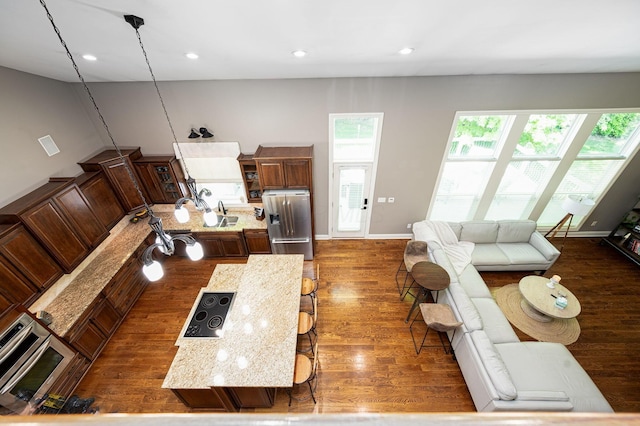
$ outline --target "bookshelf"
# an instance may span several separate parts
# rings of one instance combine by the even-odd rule
[[[603,241],[608,244],[631,260],[637,265],[640,265],[640,208],[634,208],[626,214],[624,218],[618,225]]]

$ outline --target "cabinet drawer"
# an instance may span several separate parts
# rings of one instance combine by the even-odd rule
[[[111,281],[103,291],[110,302],[120,315],[125,315],[137,300],[144,289],[146,285],[146,281],[142,275],[139,265],[135,256],[132,256]]]

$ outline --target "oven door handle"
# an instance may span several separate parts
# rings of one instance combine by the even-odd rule
[[[11,345],[0,350],[0,363],[4,362],[5,359],[26,339],[33,329],[33,324],[30,325],[21,330],[17,336],[13,339]]]
[[[48,349],[51,338],[50,335],[43,343],[34,353],[30,358],[29,362],[25,363],[4,386],[0,390],[0,394],[5,394],[22,379],[25,374],[32,368],[35,363],[37,363],[46,350]]]

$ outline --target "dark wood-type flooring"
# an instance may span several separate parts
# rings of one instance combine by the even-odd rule
[[[311,401],[295,402],[289,407],[286,393],[278,390],[275,407],[265,412],[323,413],[456,412],[469,412],[475,409],[457,363],[440,348],[426,349],[416,356],[405,318],[413,299],[399,300],[394,277],[407,240],[332,240],[317,242],[317,253],[314,262],[305,262],[305,274],[313,276],[316,263],[320,265],[319,314],[319,379],[316,405]],[[74,393],[82,397],[94,396],[101,413],[176,413],[191,412],[170,391],[160,387],[177,349],[174,344],[200,288],[205,286],[218,262],[211,260],[196,262],[172,256],[164,260],[165,276],[160,282],[151,283]],[[640,412],[640,323],[639,268],[609,247],[600,245],[597,238],[569,238],[560,259],[546,275],[559,274],[563,282],[581,301],[582,309],[579,319],[582,332],[578,341],[568,347],[605,395],[616,412]],[[488,286],[497,287],[516,282],[527,272],[488,272],[482,274]],[[532,339],[515,329],[522,340]],[[431,335],[433,344],[439,344],[436,334]]]

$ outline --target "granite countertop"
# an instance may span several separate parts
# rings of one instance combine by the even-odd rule
[[[147,223],[147,219],[143,219],[134,224],[129,221],[128,215],[111,229],[109,237],[104,241],[70,274],[64,275],[44,294],[28,308],[34,313],[40,310],[45,310],[53,316],[53,322],[48,326],[59,336],[66,336],[81,316],[149,234],[151,230]],[[266,229],[266,221],[257,221],[253,215],[253,208],[228,209],[228,215],[238,216],[238,222],[234,227],[217,228],[205,227],[200,213],[193,207],[187,207],[190,211],[190,221],[183,224],[176,221],[173,215],[174,205],[156,205],[152,207],[155,215],[160,218],[166,231],[181,230],[192,232],[240,232],[244,229]]]
[[[304,255],[250,255],[246,265],[217,265],[207,287],[200,291],[236,291],[235,299],[225,323],[223,338],[208,338],[193,339],[178,337],[176,344],[179,348],[163,383],[162,388],[179,389],[206,389],[213,386],[224,387],[288,387],[292,384],[295,359],[300,292]],[[185,322],[181,336],[193,312],[194,307]]]

